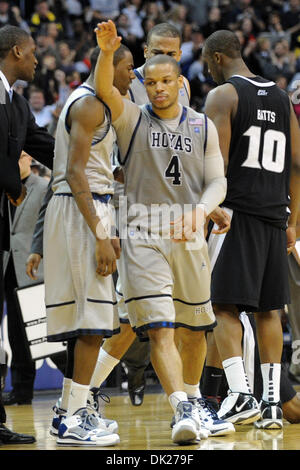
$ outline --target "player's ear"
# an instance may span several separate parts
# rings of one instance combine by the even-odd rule
[[[221,54],[219,52],[215,52],[214,54],[214,58],[217,64],[220,64],[222,59]]]
[[[184,79],[182,75],[179,75],[178,78],[178,82],[179,88],[183,88],[184,84],[184,82],[183,84]]]
[[[144,48],[144,58],[147,59],[148,49],[147,45],[145,45]]]

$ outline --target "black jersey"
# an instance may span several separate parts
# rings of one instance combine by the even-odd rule
[[[290,122],[290,107],[288,95],[273,83],[261,77],[248,78],[235,75],[228,80],[236,89],[238,96],[238,106],[236,115],[232,123],[232,130],[227,175],[228,188],[224,205],[238,211],[253,215],[266,222],[284,229],[287,222],[289,198],[289,185],[291,161]]]

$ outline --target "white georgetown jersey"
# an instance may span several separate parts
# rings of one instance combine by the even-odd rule
[[[128,100],[124,100],[125,109],[121,116],[113,123],[117,134],[120,162],[123,166],[125,177],[125,192],[127,208],[127,221],[132,226],[138,225],[149,232],[149,222],[151,222],[151,232],[164,232],[165,228],[169,231],[169,220],[178,217],[189,205],[190,209],[199,202],[204,188],[204,160],[207,136],[207,119],[205,115],[195,112],[192,108],[182,107],[176,126],[170,126],[169,122],[161,119],[153,113],[151,105],[137,106]]]
[[[86,166],[85,171],[91,192],[101,194],[113,194],[113,177],[111,163],[111,157],[115,136],[111,126],[110,112],[105,105],[105,118],[103,123],[95,130],[90,151],[90,155]],[[57,128],[56,134],[55,153],[53,169],[53,183],[52,187],[54,192],[71,193],[71,189],[66,180],[67,163],[70,141],[70,130],[67,124],[67,120],[72,104],[86,96],[95,96],[95,90],[84,82],[69,97],[64,106],[59,118]]]

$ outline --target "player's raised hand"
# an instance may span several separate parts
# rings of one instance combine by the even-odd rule
[[[107,52],[115,52],[119,47],[122,39],[119,35],[118,37],[116,27],[112,20],[108,20],[107,22],[102,22],[97,24],[97,26],[94,31],[95,31],[98,45],[101,50]]]

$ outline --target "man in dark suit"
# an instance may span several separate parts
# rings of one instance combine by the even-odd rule
[[[6,26],[0,29],[0,164],[0,283],[0,309],[3,304],[3,276],[2,261],[3,251],[9,251],[9,236],[10,230],[7,197],[13,205],[18,206],[24,199],[26,195],[26,189],[21,180],[18,162],[22,150],[28,152],[32,157],[52,170],[53,162],[54,140],[44,128],[38,127],[30,110],[29,105],[23,96],[16,94],[11,88],[14,82],[19,79],[29,82],[33,80],[37,61],[35,54],[35,43],[31,36],[23,30],[14,26]],[[31,443],[35,441],[35,437],[16,433],[10,430],[5,426],[6,416],[0,395],[0,443],[9,444]]]

